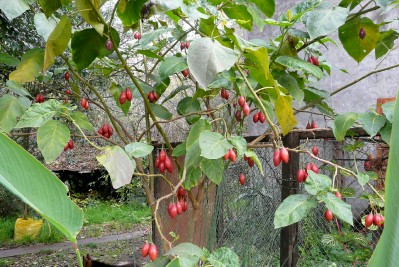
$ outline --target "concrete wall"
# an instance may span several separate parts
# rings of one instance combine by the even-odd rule
[[[399,67],[385,72],[372,75],[347,89],[333,96],[329,102],[337,113],[341,113],[351,111],[360,112],[365,111],[369,108],[375,108],[377,98],[391,97],[396,95],[398,89],[399,81],[396,74],[399,70]],[[398,63],[399,50],[395,50],[379,65],[381,59],[375,61],[374,51],[371,52],[362,62],[358,63],[349,56],[343,48],[338,38],[337,33],[331,36],[337,43],[341,47],[337,47],[332,44],[328,44],[328,49],[322,48],[325,58],[334,67],[331,72],[331,76],[325,78],[316,84],[318,88],[331,92],[364,75],[376,69],[384,68]],[[265,26],[263,32],[257,31],[243,33],[245,39],[261,38],[266,39],[278,36],[280,32],[278,27]],[[298,1],[289,0],[289,1],[276,0],[276,12],[274,18],[276,19],[288,9],[294,6]],[[399,15],[399,10],[391,10],[388,14],[382,15],[377,12],[372,13],[371,17],[375,23],[395,18]],[[305,127],[310,115],[308,114],[297,115],[298,122],[298,128]],[[248,135],[259,134],[265,128],[259,125],[249,127]],[[324,117],[316,117],[319,127],[324,126],[331,125],[331,122],[325,122]],[[399,22],[395,22],[381,28],[384,30],[392,28],[398,30]],[[339,69],[346,69],[349,73],[348,75]],[[304,54],[298,55],[303,58]],[[340,2],[334,0],[335,3]]]

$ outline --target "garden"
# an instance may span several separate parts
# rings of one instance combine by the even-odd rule
[[[399,212],[397,208],[399,165],[399,108],[396,104],[398,81],[396,77],[398,40],[397,0],[287,1],[265,0],[173,0],[16,0],[0,1],[0,266],[145,266],[149,267],[176,266],[399,266]]]

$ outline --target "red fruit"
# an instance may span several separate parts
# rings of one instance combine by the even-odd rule
[[[281,147],[280,151],[280,155],[281,161],[282,161],[286,164],[288,163],[289,159],[289,154],[288,150],[284,147]]]
[[[112,51],[113,49],[113,45],[111,40],[109,39],[108,38],[105,44],[105,48],[109,51]]]
[[[230,150],[228,150],[228,151],[223,157],[224,160],[228,160],[230,155]]]
[[[311,124],[308,122],[306,126],[306,129],[311,129]]]
[[[68,145],[69,149],[73,149],[74,148],[74,144],[73,140],[69,140],[68,143]]]
[[[278,149],[277,148],[274,152],[273,159],[274,166],[276,166],[276,167],[280,164],[281,160],[280,150]]]
[[[163,173],[164,173],[165,169],[165,163],[164,162],[160,162],[159,169],[160,172]]]
[[[250,108],[248,104],[246,103],[245,103],[243,108],[243,112],[244,116],[248,116],[250,113]]]
[[[186,201],[184,201],[184,205],[183,203],[182,208],[183,212],[187,211],[188,207],[188,205]]]
[[[312,55],[311,57],[310,57],[312,62],[311,63],[316,66],[319,66],[320,64],[317,58],[318,57],[316,57]]]
[[[70,77],[70,75],[68,71],[66,73],[65,71],[64,77],[66,81],[69,81]]]
[[[318,154],[319,150],[317,146],[314,146],[312,149],[312,154],[313,152],[314,156],[318,156]]]
[[[239,181],[241,185],[244,185],[245,183],[245,178],[244,174],[241,173],[239,177]]]
[[[70,89],[67,89],[66,92],[67,95],[70,95],[71,93]]]
[[[147,96],[150,103],[154,103],[155,101],[154,93],[152,91],[150,92],[149,92]]]
[[[266,119],[264,114],[262,113],[264,112],[259,112],[259,121],[262,123],[264,123]]]
[[[180,198],[184,197],[185,193],[186,193],[184,188],[181,186],[180,186],[177,191],[177,197]]]
[[[253,122],[256,123],[259,121],[259,113],[255,113],[253,116]]]
[[[309,57],[307,61],[312,64],[313,64],[313,62],[312,57]]]
[[[151,245],[149,243],[145,243],[145,245],[144,243],[141,250],[141,254],[144,259],[149,253],[149,250]]]
[[[255,164],[253,159],[251,158],[249,158],[248,161],[249,168],[250,166],[252,168],[254,165]]]
[[[180,47],[181,51],[182,50],[186,49],[186,42],[181,42]]]
[[[318,167],[313,163],[308,163],[306,166],[306,171],[309,170],[311,170],[317,174],[319,171]]]
[[[82,98],[80,102],[80,104],[83,108],[87,110],[88,108],[88,103],[86,99],[84,98]]]
[[[98,130],[98,134],[103,135],[103,128],[101,128]]]
[[[120,95],[119,99],[119,103],[122,105],[126,102],[127,98],[126,93],[124,90]]]
[[[241,120],[241,111],[239,110],[237,110],[235,114],[235,116],[236,120],[240,122]]]
[[[109,136],[112,136],[113,134],[113,129],[111,125],[108,125],[108,132]]]
[[[182,212],[182,206],[180,202],[178,201],[176,204],[177,213],[178,215],[182,214],[183,210]]]
[[[237,104],[237,102],[233,102],[233,107],[236,108]]]
[[[159,97],[158,96],[157,92],[155,90],[153,93],[154,97],[154,101],[157,101]]]
[[[190,45],[190,42],[186,41],[185,44],[186,49],[189,49]]]
[[[45,99],[43,94],[38,94],[35,99],[35,102],[38,103],[43,103]]]
[[[336,197],[341,199],[342,197],[341,193],[337,191],[335,194]]]
[[[363,40],[366,36],[366,32],[364,28],[360,28],[359,33],[359,37]]]
[[[109,127],[107,123],[104,123],[102,127],[104,134],[107,133],[109,133]]]
[[[248,158],[245,154],[243,158],[244,160],[245,161],[249,161],[247,160],[251,158],[249,156]]]
[[[106,138],[110,138],[110,136],[108,132],[107,132],[102,135]]]
[[[325,217],[328,222],[330,222],[331,221],[333,217],[333,213],[329,210],[326,210],[324,214]]]
[[[141,34],[139,32],[135,32],[134,35],[134,39],[139,40],[141,39]]]
[[[225,90],[226,92],[225,88],[222,88],[220,92],[221,97],[224,98],[225,98]]]
[[[306,171],[304,169],[300,169],[299,171],[298,169],[297,175],[297,179],[298,183],[301,183],[306,181],[307,175]]]
[[[130,88],[126,88],[125,93],[126,91],[126,97],[128,101],[131,101],[132,99],[132,92]]]
[[[158,255],[158,250],[156,246],[157,245],[152,244],[149,249],[149,259],[150,257],[151,261],[155,261],[157,259]]]
[[[160,161],[158,157],[157,157],[155,161],[155,166],[158,170],[160,163]]]
[[[373,224],[378,227],[381,227],[383,223],[384,219],[383,218],[380,214],[376,214],[375,216],[374,214],[373,220]]]
[[[371,162],[369,161],[365,161],[364,164],[364,168],[366,171],[370,171],[372,166],[371,167]]]
[[[189,75],[189,71],[190,70],[186,69],[181,72],[186,79]]]
[[[315,129],[318,128],[318,127],[315,121],[312,120],[311,125],[311,129]]]
[[[66,98],[64,100],[65,105],[66,104],[70,101]]]
[[[35,103],[40,103],[40,97],[38,94],[35,98]]]
[[[69,143],[67,143],[64,147],[64,151],[67,151],[69,148]]]
[[[225,88],[224,98],[227,100],[229,99],[229,93]]]
[[[246,103],[244,96],[240,96],[238,99],[238,102],[239,106],[243,108]]]
[[[371,226],[373,224],[374,218],[373,214],[369,213],[371,214],[368,214],[365,218],[365,227],[367,228]]]
[[[231,162],[235,162],[236,160],[236,154],[234,150],[232,149],[230,149],[229,158]]]
[[[170,203],[168,208],[168,212],[171,217],[174,218],[176,217],[177,213],[177,208],[175,204],[174,203]]]
[[[165,162],[167,156],[165,151],[163,150],[161,150],[159,154],[159,158],[161,162]]]
[[[168,157],[166,157],[165,162],[165,167],[169,173],[172,173],[173,169],[173,165],[172,160]]]

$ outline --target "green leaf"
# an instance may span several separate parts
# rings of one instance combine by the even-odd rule
[[[35,127],[39,127],[58,114],[59,114],[61,104],[55,100],[51,99],[41,104],[35,104],[30,107],[23,115],[18,123],[17,122],[16,128]]]
[[[59,20],[54,17],[46,18],[45,14],[41,13],[36,13],[34,17],[34,22],[37,33],[41,36],[42,36],[45,41],[47,41],[49,37],[52,32],[56,27],[59,21]]]
[[[17,122],[17,118],[23,115],[26,109],[28,109],[31,103],[28,98],[22,97],[17,98],[17,97],[7,94],[5,94],[0,100],[0,132],[4,132],[9,133],[15,126]]]
[[[316,199],[308,195],[298,194],[294,195],[291,195],[286,198],[283,201],[277,209],[275,213],[274,219],[274,223],[275,229],[283,227],[298,222],[307,216],[307,215],[311,209],[316,207],[317,203]]]
[[[324,76],[320,68],[304,60],[287,56],[279,56],[275,61],[280,64],[286,67],[292,68],[293,70],[302,71],[306,73],[308,73],[314,76],[318,79],[320,79]]]
[[[76,0],[75,2],[77,10],[78,10],[80,14],[86,22],[93,26],[93,27],[98,33],[98,34],[102,36],[104,31],[104,26],[97,15],[96,11],[99,12],[100,6],[100,0]],[[95,9],[94,11],[90,3],[90,2],[92,3]]]
[[[239,54],[235,51],[221,45],[215,41],[210,38],[206,37],[207,38],[200,38],[196,39],[190,44],[190,48],[188,49],[187,60],[190,72],[194,77],[202,88],[206,89],[208,85],[212,82],[217,74],[225,70],[229,70],[234,64],[238,59]]]
[[[330,5],[326,8],[315,9],[307,13],[306,18],[306,23],[305,23],[309,33],[311,39],[314,39],[320,36],[324,36],[336,31],[340,26],[344,24],[349,13],[349,9]]]
[[[166,97],[165,98],[162,102],[162,104],[171,99],[175,96],[180,92],[187,90],[189,88],[191,88],[191,86],[187,85],[182,85],[180,86],[175,89]]]
[[[46,17],[50,17],[53,13],[64,5],[71,3],[71,0],[39,0],[39,3],[44,13],[45,13]]]
[[[208,131],[203,131],[200,135],[199,140],[199,144],[201,151],[201,156],[208,159],[215,159],[222,158],[232,146],[228,140],[226,139],[219,133]]]
[[[334,136],[336,137],[337,141],[342,141],[345,137],[347,130],[350,129],[358,118],[358,114],[353,112],[349,112],[349,113],[342,114],[337,116],[334,121],[333,130]]]
[[[201,160],[201,168],[202,170],[209,179],[214,183],[218,185],[221,183],[223,177],[224,169],[224,163],[222,158],[211,160],[205,158]]]
[[[332,211],[333,215],[337,217],[341,220],[348,223],[353,226],[353,217],[350,205],[346,203],[342,200],[331,193],[328,193],[324,196],[319,196],[319,200],[323,201],[328,209]]]
[[[80,31],[75,31],[72,37],[71,45],[72,53],[72,58],[76,65],[79,71],[80,71],[87,67],[98,57],[102,57],[110,55],[113,51],[109,51],[105,48],[105,44],[108,38],[104,35],[102,36],[98,34],[95,29],[90,28]],[[118,32],[112,28],[111,31],[112,37],[116,44],[119,45],[120,40]]]
[[[395,104],[395,102],[393,101],[382,104],[381,106],[383,113],[388,121],[392,123],[393,119],[393,115]]]
[[[252,18],[251,14],[247,11],[247,7],[245,5],[235,4],[231,2],[228,2],[223,5],[222,4],[222,9],[228,18],[236,20],[237,24],[249,31],[253,30],[252,29]]]
[[[23,86],[23,85],[17,82],[10,80],[9,79],[6,83],[6,88],[10,90],[14,93],[21,96],[31,96],[31,95]]]
[[[144,5],[147,1],[145,0],[120,0],[117,7],[117,15],[121,20],[124,26],[128,27],[133,25],[139,21],[141,17],[141,11]]]
[[[20,63],[19,59],[10,55],[6,53],[0,52],[0,64],[5,64],[5,65],[13,67],[18,65]]]
[[[363,186],[368,183],[370,179],[369,175],[368,175],[364,173],[360,173],[356,174],[358,175],[358,180],[359,184]]]
[[[142,37],[139,42],[141,48],[145,49],[145,46],[156,40],[158,38],[163,34],[169,31],[168,30],[167,28],[158,28],[160,29],[152,30],[142,35]]]
[[[79,111],[74,111],[76,112],[72,112],[70,116],[71,116],[72,121],[78,125],[81,128],[90,132],[92,132],[94,131],[94,127],[93,126],[85,114]]]
[[[174,148],[173,151],[172,156],[174,157],[178,157],[182,156],[186,154],[186,142],[183,142],[181,143]]]
[[[250,157],[257,165],[262,175],[264,175],[263,170],[262,164],[261,163],[257,155],[254,151],[250,150],[248,150],[245,152],[245,156]]]
[[[186,69],[187,69],[187,64],[185,58],[181,57],[172,56],[167,58],[163,61],[161,63],[158,70],[159,75],[161,79],[163,79],[173,74],[178,73]]]
[[[186,153],[184,166],[187,168],[192,166],[195,167],[199,167],[200,161],[201,163],[201,158],[200,153],[198,153],[200,149],[198,141],[197,142],[193,144],[189,147],[186,149]]]
[[[207,259],[207,261],[213,265],[211,266],[218,267],[237,267],[241,266],[239,260],[239,258],[236,253],[233,252],[230,248],[226,247],[221,247],[212,252],[212,253]]]
[[[272,17],[275,11],[275,0],[249,0],[249,2],[251,2],[255,4],[267,17]]]
[[[43,49],[36,48],[27,51],[23,56],[20,63],[17,67],[18,68],[9,74],[9,79],[19,83],[34,82],[35,78],[39,76],[42,68],[44,56]]]
[[[312,195],[316,195],[320,192],[325,190],[332,186],[332,182],[330,178],[328,176],[320,174],[317,174],[310,170],[307,172],[308,176],[305,183],[305,189],[308,193]]]
[[[366,132],[372,137],[376,135],[384,125],[387,119],[383,116],[378,114],[372,111],[368,111],[370,112],[366,112],[359,114],[359,119],[358,117],[359,122],[363,124],[363,127]]]
[[[173,114],[168,111],[164,106],[158,104],[152,103],[151,102],[150,106],[156,117],[166,120],[168,120],[172,119],[173,115]]]
[[[55,160],[62,152],[64,147],[70,139],[70,131],[68,127],[58,121],[54,120],[50,120],[38,128],[37,135],[37,140],[38,146],[47,164]]]
[[[67,15],[64,15],[56,27],[52,32],[49,37],[46,44],[45,54],[44,58],[43,71],[47,70],[54,64],[55,56],[62,54],[67,47],[71,36],[72,27]]]
[[[241,136],[235,136],[233,137],[229,137],[228,139],[233,145],[236,148],[237,152],[237,158],[239,159],[243,157],[247,149],[247,143],[245,139]]]
[[[168,257],[160,256],[162,257],[158,257],[154,262],[147,263],[147,264],[143,266],[145,267],[163,267],[167,266],[167,264],[171,261]]]
[[[294,112],[292,105],[293,100],[291,96],[287,95],[279,95],[277,100],[275,104],[275,110],[277,119],[281,127],[281,128],[283,135],[287,134],[297,125],[297,121],[295,117]]]
[[[127,116],[128,113],[131,105],[131,102],[126,100],[124,104],[122,105],[120,104],[119,99],[119,98],[121,94],[125,89],[118,85],[113,82],[109,90],[112,95],[117,106],[121,109],[125,116]]]
[[[273,76],[277,79],[280,85],[287,89],[290,95],[296,100],[300,103],[304,100],[304,91],[300,88],[297,80],[290,74],[284,71],[280,72],[276,72],[277,76],[273,71]]]
[[[187,170],[186,177],[185,181],[183,183],[183,187],[187,190],[189,190],[194,187],[197,186],[200,180],[202,173],[200,168],[189,167]]]
[[[0,142],[1,146],[0,153],[0,183],[27,204],[64,234],[71,242],[76,243],[76,237],[80,230],[83,224],[83,213],[67,195],[68,188],[51,171],[46,168],[36,159],[17,144],[6,136],[0,133]]]
[[[362,61],[376,46],[378,42],[380,37],[379,26],[373,23],[369,18],[365,17],[361,19],[357,17],[348,21],[343,25],[339,29],[339,38],[343,46],[347,52],[352,58],[358,62]],[[359,32],[362,27],[366,31],[366,35],[364,39],[359,38]]]
[[[269,84],[268,79],[270,75],[269,70],[269,62],[267,49],[265,47],[251,48],[250,49],[249,47],[244,49],[244,56],[252,62],[247,62],[247,67],[250,71],[251,75],[254,79],[255,80],[260,83],[264,86],[268,86]]]
[[[173,255],[181,257],[188,258],[192,257],[197,258],[197,259],[196,263],[202,255],[202,249],[195,245],[196,244],[188,243],[181,243],[171,249],[163,255]]]
[[[211,126],[209,122],[207,120],[203,119],[199,119],[191,128],[188,136],[186,140],[186,148],[188,148],[193,145],[193,144],[198,143],[199,137],[202,132],[206,130],[211,130]]]
[[[135,167],[136,167],[135,162],[130,160],[127,154],[121,147],[117,146],[111,147],[106,147],[104,151],[96,157],[99,163],[104,166],[107,170],[110,176],[113,188],[117,189],[121,187],[130,183]]]
[[[384,127],[380,130],[381,137],[383,141],[389,145],[391,141],[391,137],[392,125],[390,122],[387,122]]]
[[[0,8],[1,10],[6,16],[9,20],[13,20],[14,18],[18,17],[24,13],[25,11],[29,9],[28,1],[24,0],[15,0],[11,1],[5,0],[0,0]]]
[[[148,156],[153,150],[154,148],[153,146],[140,142],[134,142],[125,146],[125,150],[127,154],[131,157],[137,157],[139,158]]]
[[[193,97],[186,97],[181,100],[180,101],[177,106],[177,113],[180,115],[184,115],[201,111],[201,109],[200,102],[196,99],[191,98]],[[192,115],[186,116],[186,119],[187,123],[192,124],[194,123],[200,119],[200,115],[194,115],[196,114]]]
[[[389,30],[384,32],[381,32],[380,34],[380,38],[375,48],[375,55],[376,59],[377,59],[385,55],[389,50],[393,48],[395,40],[399,37],[399,33],[392,29]]]
[[[385,193],[384,197],[385,201],[384,215],[385,219],[384,225],[384,229],[371,258],[369,261],[368,266],[373,267],[383,266],[392,267],[399,266],[399,260],[398,256],[399,246],[399,215],[397,203],[399,192],[399,185],[398,181],[399,175],[399,166],[398,162],[399,154],[399,138],[393,138],[391,140],[388,159],[388,163],[385,180]],[[393,137],[399,136],[399,105],[397,105],[398,99],[397,97],[394,112],[392,134]]]

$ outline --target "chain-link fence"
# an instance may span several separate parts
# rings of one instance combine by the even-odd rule
[[[223,246],[231,247],[239,256],[243,266],[335,266],[365,266],[381,234],[381,229],[371,227],[367,230],[363,224],[365,215],[371,213],[370,198],[373,204],[379,204],[368,185],[361,186],[356,180],[343,171],[337,171],[330,165],[317,162],[305,153],[293,154],[288,165],[273,166],[273,148],[259,148],[254,151],[259,157],[263,171],[263,175],[256,165],[251,169],[243,159],[231,165],[225,171],[222,182],[217,188],[211,187],[206,190],[200,213],[194,214],[194,209],[190,206],[189,214],[171,220],[166,212],[167,204],[162,209],[161,217],[166,225],[165,230],[172,230],[182,238],[178,242],[190,241],[211,249]],[[295,182],[297,169],[304,169],[308,162],[316,163],[321,173],[333,178],[334,186],[343,194],[343,200],[352,206],[354,221],[353,227],[334,218],[331,222],[327,222],[324,217],[325,205],[321,204],[299,223],[280,229],[274,229],[274,213],[284,198],[291,194],[305,193],[304,184]],[[309,150],[314,146],[318,146],[320,158],[336,163],[356,172],[365,172],[365,169],[375,171],[376,175],[370,175],[370,183],[378,189],[383,189],[387,155],[387,148],[376,140],[368,138],[348,138],[340,142],[334,140],[331,130],[323,130],[310,135],[310,131],[297,131],[293,138],[285,138],[285,145],[289,147],[300,146]],[[239,184],[239,176],[242,172],[246,178],[245,186]],[[158,187],[160,196],[164,193],[165,187]]]

